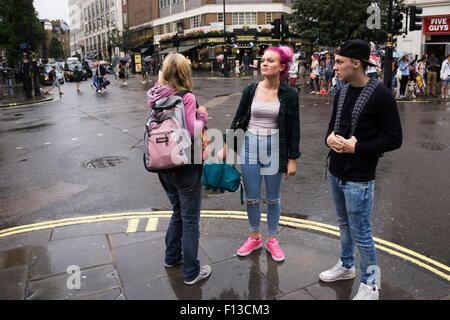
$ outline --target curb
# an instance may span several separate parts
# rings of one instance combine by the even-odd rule
[[[45,102],[49,102],[54,101],[53,95],[51,98],[48,98],[37,101],[31,103],[25,102],[14,103],[4,104],[0,104],[0,108],[9,108],[23,106],[30,106],[38,104]]]

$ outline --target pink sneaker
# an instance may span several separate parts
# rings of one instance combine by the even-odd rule
[[[259,239],[259,240],[254,239],[251,237],[249,237],[247,241],[241,246],[237,252],[237,255],[242,256],[246,256],[253,252],[253,251],[261,248],[262,246],[261,236]]]
[[[268,241],[267,239],[266,245],[266,249],[271,253],[273,260],[277,261],[279,262],[284,260],[285,258],[284,254],[279,245],[278,241],[275,239],[271,240],[273,241]]]

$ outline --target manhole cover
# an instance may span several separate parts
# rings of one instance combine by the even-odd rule
[[[420,142],[415,145],[418,147],[426,150],[437,151],[441,151],[447,148],[447,146],[446,145],[434,142]]]
[[[113,167],[124,163],[128,159],[125,157],[115,156],[111,156],[113,157],[104,157],[88,161],[84,163],[84,167],[89,168],[102,168]]]

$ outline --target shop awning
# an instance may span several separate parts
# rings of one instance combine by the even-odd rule
[[[199,46],[200,45],[193,45],[191,46],[179,46],[178,48],[178,52],[181,53],[182,53],[189,50]],[[177,52],[177,48],[175,47],[169,47],[171,48],[167,48],[157,53],[160,54],[167,54],[173,52]]]

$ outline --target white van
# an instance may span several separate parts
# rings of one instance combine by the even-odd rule
[[[79,62],[78,58],[76,57],[71,57],[66,59],[67,63],[74,62]]]

